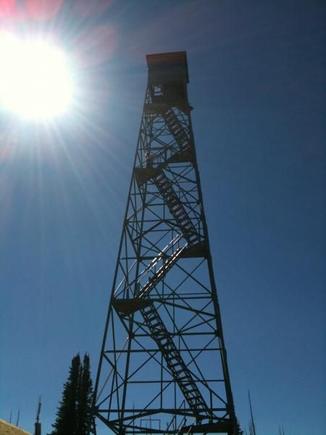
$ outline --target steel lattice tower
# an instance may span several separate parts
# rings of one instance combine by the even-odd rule
[[[234,435],[238,433],[216,289],[198,171],[187,91],[188,71],[185,52],[147,55],[149,74],[138,142],[106,323],[95,388],[94,414],[115,433],[223,433]]]

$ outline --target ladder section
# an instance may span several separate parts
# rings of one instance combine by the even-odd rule
[[[174,137],[181,150],[186,149],[189,145],[189,137],[184,128],[181,124],[172,108],[168,108],[163,114],[164,119],[168,128],[170,132]]]
[[[144,320],[151,333],[151,337],[155,341],[165,360],[167,365],[190,407],[195,415],[196,419],[204,419],[210,417],[210,413],[205,401],[192,377],[191,373],[184,362],[174,342],[166,328],[158,312],[152,303],[141,309]]]
[[[194,245],[200,241],[200,237],[195,228],[192,222],[183,205],[174,190],[171,182],[162,171],[153,180],[157,187],[160,193],[163,197],[170,212],[175,219],[177,223],[181,230],[184,237],[187,241],[189,245]]]

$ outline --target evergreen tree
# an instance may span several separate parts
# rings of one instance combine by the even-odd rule
[[[75,431],[77,419],[77,405],[78,393],[80,381],[81,363],[79,354],[72,358],[72,360],[68,378],[64,386],[62,397],[62,399],[58,408],[56,420],[53,426],[54,429],[51,435],[77,435],[76,431]]]
[[[92,415],[92,400],[93,396],[92,387],[92,383],[90,373],[90,364],[89,357],[86,353],[83,360],[83,364],[81,364],[80,356],[76,355],[72,360],[68,378],[63,390],[62,399],[58,408],[56,420],[52,427],[54,429],[50,435],[88,435],[91,429]]]
[[[80,376],[80,384],[78,397],[77,410],[77,430],[76,434],[81,435],[88,435],[90,431],[91,427],[92,419],[92,403],[93,399],[92,382],[90,374],[90,362],[88,354],[85,354],[81,371]]]

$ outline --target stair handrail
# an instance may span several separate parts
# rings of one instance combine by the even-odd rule
[[[169,423],[166,428],[166,431],[168,431],[174,422],[175,420],[176,422],[177,414],[175,414]],[[183,407],[184,407],[186,403],[185,400],[186,399],[183,399],[180,405],[177,409],[178,410],[179,410]],[[186,417],[182,417],[184,418],[180,421],[183,422]],[[177,429],[178,431],[180,427],[180,426],[180,423]]]
[[[182,252],[188,245],[187,241],[183,246],[178,245],[180,241],[184,237],[180,234],[179,234],[171,240],[155,259],[153,259],[151,263],[143,270],[136,281],[136,288],[135,297],[139,298],[143,298],[143,291],[146,286],[151,283],[159,271],[164,270],[165,263],[162,262],[162,265],[157,269],[158,262],[166,258],[168,263],[169,259],[171,262],[177,254],[177,259]],[[146,284],[141,284],[140,279],[144,276],[145,272],[148,277]],[[166,255],[166,252],[170,249],[176,247],[178,247],[172,251],[171,255]],[[150,277],[150,272],[152,274]]]
[[[127,278],[126,277],[124,278],[120,281],[118,285],[114,291],[114,296],[117,296],[118,292],[123,284],[127,282]],[[137,260],[135,260],[129,268],[128,271],[128,275],[129,273],[130,271],[131,273],[131,271],[135,266],[137,264]]]
[[[142,276],[146,273],[147,273],[157,265],[157,264],[162,258],[167,256],[166,253],[169,249],[175,246],[182,238],[182,234],[178,233],[160,252],[157,256],[153,258],[149,264],[140,272],[136,281],[139,281]]]
[[[178,233],[160,252],[140,273],[137,278],[132,281],[127,287],[131,287],[134,282],[139,282],[140,279],[145,273],[150,271],[150,269],[154,268],[158,261],[162,259],[166,254],[167,251],[176,244],[182,239],[182,234]],[[115,297],[116,296],[122,285],[127,282],[127,278],[125,276],[120,282],[116,288],[114,292]],[[137,263],[136,259],[128,270],[128,273],[132,270]]]
[[[153,274],[148,280],[146,284],[142,286],[141,286],[139,282],[138,289],[135,295],[138,299],[139,299],[143,298],[145,294],[147,294],[150,290],[146,289],[146,292],[145,289],[146,287],[151,285],[152,287],[155,286],[155,279],[160,271],[165,275],[171,266],[166,266],[167,263],[163,263],[161,267],[153,273]],[[172,255],[168,257],[168,260],[170,260],[170,263],[177,260],[183,251],[188,245],[188,243],[186,243],[182,246],[177,248]],[[165,268],[165,272],[164,274],[164,270]]]
[[[156,154],[151,154],[149,151],[148,154],[146,157],[146,162],[149,163],[153,163],[153,160],[158,158],[161,157],[164,153],[172,148],[174,144],[170,144],[160,152]],[[171,111],[175,117],[178,123],[180,124],[181,128],[183,128],[183,127],[176,115],[172,109],[168,109],[168,110],[172,110]],[[184,129],[185,135],[189,141],[190,137],[189,135]],[[186,148],[184,147],[180,147],[179,151],[182,151]],[[174,136],[169,127],[168,127],[170,132],[172,136]],[[163,116],[165,120],[166,111],[163,115]],[[165,124],[168,126],[168,123]]]
[[[160,158],[165,153],[170,150],[173,151],[172,149],[174,144],[169,144],[162,150],[155,154],[153,153],[149,153],[146,157],[146,163],[150,163],[149,167],[152,167],[153,161]],[[187,147],[183,147],[177,151],[169,157],[170,160],[172,156],[183,151],[187,149]],[[158,161],[157,163],[160,165],[160,164]],[[164,163],[163,161],[161,164]]]
[[[181,429],[187,421],[187,419],[184,415],[183,419],[181,419],[180,423],[177,428],[177,432],[179,435],[180,431],[180,427]]]

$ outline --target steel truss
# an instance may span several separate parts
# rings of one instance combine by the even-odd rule
[[[235,435],[238,431],[235,415],[219,308],[201,192],[187,92],[188,72],[185,52],[148,56],[149,78],[129,194],[102,346],[95,388],[96,398],[95,415],[116,434],[165,433],[224,433]]]

